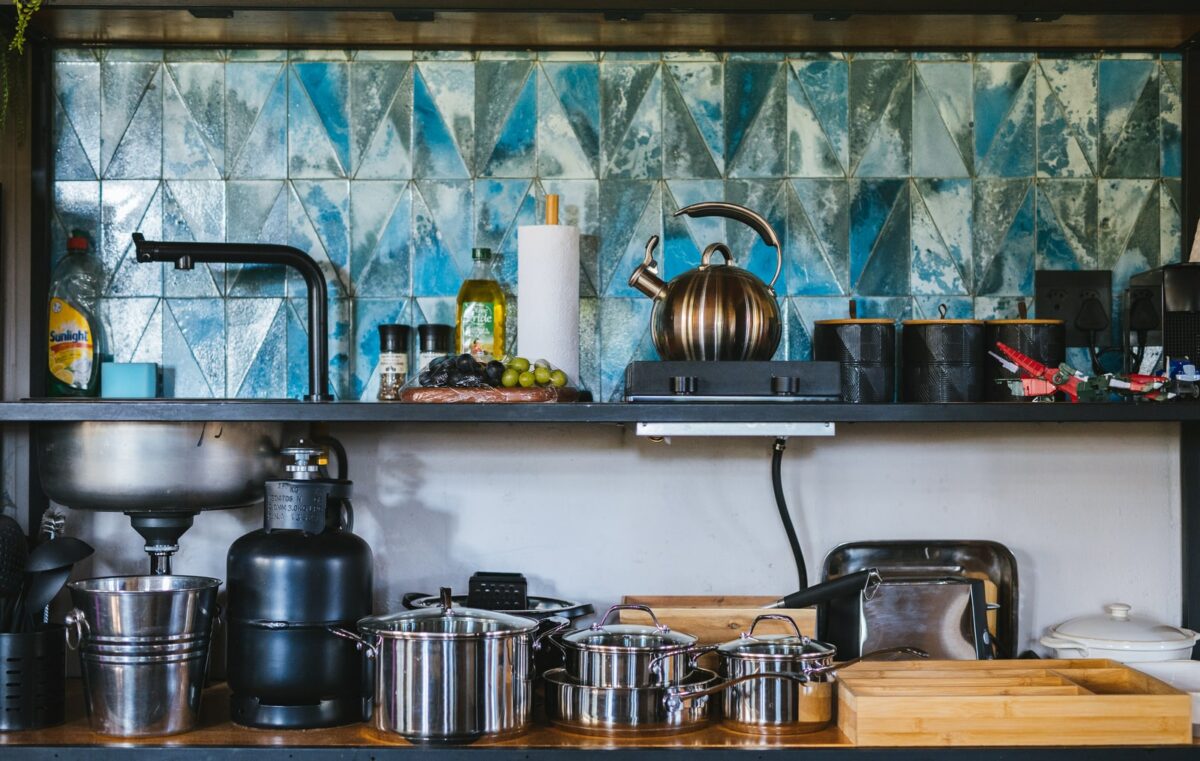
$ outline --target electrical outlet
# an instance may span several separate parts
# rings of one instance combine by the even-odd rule
[[[1057,319],[1065,321],[1067,346],[1089,346],[1089,333],[1076,327],[1076,322],[1084,303],[1093,298],[1100,306],[1110,326],[1096,333],[1096,345],[1102,347],[1113,346],[1112,273],[1107,270],[1083,270],[1079,271],[1051,270],[1037,270],[1035,274],[1035,316],[1040,319]]]

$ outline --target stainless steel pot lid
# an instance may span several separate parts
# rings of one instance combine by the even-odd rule
[[[359,620],[357,626],[361,633],[389,638],[418,638],[441,639],[484,637],[497,637],[534,632],[540,626],[536,620],[494,611],[453,607],[449,588],[443,588],[441,598],[443,602],[439,606],[368,617]]]
[[[659,622],[649,607],[642,605],[612,605],[599,622],[584,629],[574,630],[560,636],[560,640],[565,644],[589,651],[642,652],[660,652],[664,650],[684,649],[696,644],[697,637],[673,630]],[[608,623],[613,613],[621,610],[636,610],[648,613],[654,625]]]
[[[593,613],[595,608],[589,603],[581,603],[546,597],[529,596],[526,601],[530,607],[525,610],[503,611],[511,615],[537,619],[542,619],[557,616],[573,620]],[[416,609],[440,606],[441,602],[438,596],[419,593],[405,594],[403,602],[406,608]],[[464,606],[467,599],[467,595],[454,595],[451,602],[455,606]]]
[[[724,643],[717,648],[719,653],[738,657],[761,658],[777,658],[782,657],[803,660],[832,660],[837,651],[833,645],[808,638],[801,633],[798,626],[791,617],[780,614],[767,614],[756,617],[749,630],[741,634],[739,639]],[[754,636],[755,628],[762,622],[771,620],[784,622],[790,625],[793,634],[767,635]]]

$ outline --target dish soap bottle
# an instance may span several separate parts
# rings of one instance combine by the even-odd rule
[[[468,353],[480,362],[505,356],[505,316],[506,298],[499,284],[492,275],[491,250],[487,248],[475,248],[472,253],[473,269],[468,279],[463,282],[457,297],[456,322],[456,350],[458,354]]]
[[[54,269],[49,290],[48,319],[48,391],[50,396],[76,396],[93,397],[99,394],[101,358],[103,349],[102,334],[96,310],[103,286],[104,276],[101,264],[90,252],[90,242],[84,231],[74,230],[67,242],[67,253]]]

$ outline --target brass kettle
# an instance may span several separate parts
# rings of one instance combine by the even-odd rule
[[[764,217],[748,208],[726,202],[701,202],[678,210],[675,214],[696,217],[719,216],[742,222],[757,232],[764,242],[776,251],[777,265],[770,283],[737,266],[728,247],[719,241],[704,248],[701,265],[666,282],[658,276],[659,266],[653,256],[660,237],[653,235],[647,242],[644,261],[630,275],[629,284],[654,300],[652,316],[652,339],[661,360],[771,360],[778,346],[782,330],[780,311],[773,287],[782,269],[782,254],[778,236]],[[714,265],[712,257],[719,252],[725,261]]]

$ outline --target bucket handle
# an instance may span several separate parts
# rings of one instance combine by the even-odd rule
[[[364,637],[355,632],[336,626],[327,626],[327,631],[337,637],[355,642],[358,650],[364,653],[365,657],[369,659],[373,659],[378,655],[379,647]]]
[[[85,638],[90,635],[90,627],[87,622],[84,611],[75,607],[64,617],[64,623],[66,626],[66,641],[69,648],[76,651],[80,646]]]

